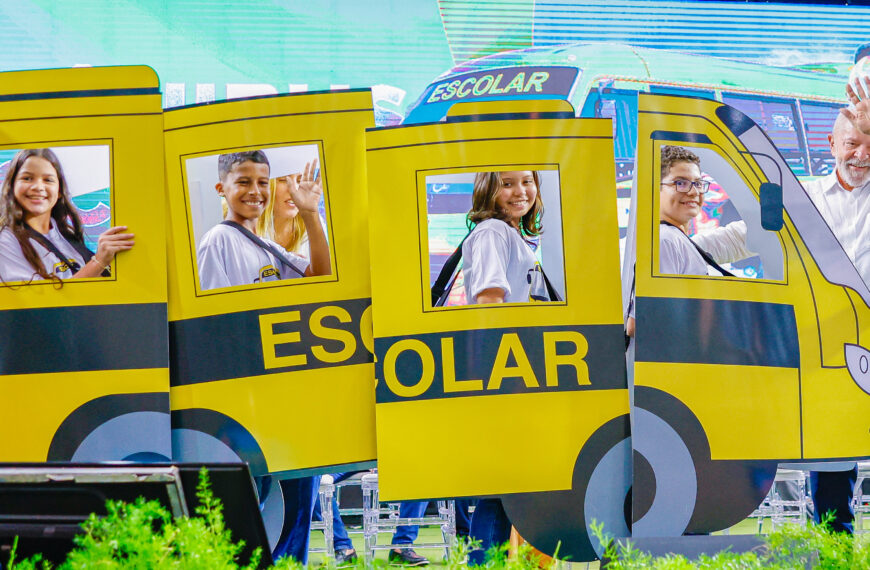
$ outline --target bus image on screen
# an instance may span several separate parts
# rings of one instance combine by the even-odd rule
[[[847,80],[845,75],[766,65],[620,44],[600,43],[578,43],[511,51],[467,61],[453,67],[432,82],[408,111],[403,124],[435,122],[443,120],[451,106],[458,102],[528,99],[563,99],[571,103],[578,117],[612,118],[617,187],[616,195],[620,237],[625,238],[628,222],[637,133],[638,93],[682,95],[713,99],[737,108],[753,120],[767,133],[799,179],[828,175],[835,168],[827,137],[839,109],[845,105],[844,90]],[[726,192],[712,179],[711,189],[697,223],[709,230],[735,221],[735,211]],[[452,231],[437,234],[438,223],[430,221],[434,232],[429,239],[443,244],[443,251],[431,251],[431,255],[446,258],[463,237]],[[745,264],[732,269],[750,277],[759,269]]]

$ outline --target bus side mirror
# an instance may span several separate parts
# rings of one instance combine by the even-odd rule
[[[782,187],[777,184],[769,182],[761,183],[760,190],[761,220],[762,228],[769,231],[779,231],[783,226],[783,206]]]

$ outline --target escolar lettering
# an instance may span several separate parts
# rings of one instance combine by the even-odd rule
[[[522,94],[529,93],[543,93],[544,85],[551,75],[547,72],[532,72],[526,79],[526,72],[520,71],[514,75],[499,73],[495,75],[488,74],[478,77],[469,77],[463,80],[454,80],[436,85],[428,99],[427,103],[457,99],[497,95],[506,95],[512,93]]]
[[[340,323],[349,323],[353,320],[351,315],[345,308],[335,305],[321,306],[310,314],[306,322],[302,322],[301,312],[297,310],[263,314],[259,314],[259,326],[264,366],[266,370],[278,368],[307,366],[309,355],[322,362],[330,364],[337,364],[351,359],[357,351],[358,344],[357,337],[351,332],[345,329],[327,326],[325,319],[332,317]],[[371,306],[363,312],[358,323],[360,339],[364,347],[371,352],[373,345],[371,326]],[[339,345],[337,350],[328,348],[322,344],[305,345],[302,341],[301,327],[306,327],[314,338],[330,341]],[[279,356],[276,349],[280,345],[285,346],[299,344],[299,350],[294,354],[283,354]],[[279,326],[287,332],[275,332],[275,325]]]
[[[504,333],[499,338],[498,347],[488,367],[490,373],[485,377],[461,378],[457,371],[453,336],[440,337],[440,359],[428,344],[416,338],[398,339],[386,349],[383,364],[383,375],[387,389],[400,398],[413,398],[421,396],[434,386],[438,387],[437,379],[443,382],[441,387],[446,395],[464,392],[499,391],[508,382],[520,383],[511,386],[513,392],[521,387],[528,391],[549,387],[559,387],[559,367],[572,367],[578,386],[590,385],[589,370],[585,360],[588,350],[588,343],[584,335],[576,331],[542,331],[543,354],[529,354],[519,335],[515,333]],[[532,358],[544,360],[544,377],[540,379],[531,365]],[[400,356],[406,362],[417,363],[409,367],[399,367]],[[476,358],[487,358],[483,355],[476,354]],[[557,345],[561,345],[561,355],[557,349]]]

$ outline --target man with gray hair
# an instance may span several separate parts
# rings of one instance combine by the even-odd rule
[[[835,122],[832,132],[828,137],[832,154],[836,161],[836,169],[826,177],[809,182],[804,185],[816,206],[866,283],[870,286],[870,222],[870,149],[870,135],[860,131],[844,114],[839,114]]]
[[[805,184],[805,189],[864,280],[870,288],[870,101],[867,93],[859,83],[854,89],[851,85],[846,90],[853,108],[842,110],[835,122],[831,133],[828,137],[832,155],[836,160],[836,167],[831,174]],[[854,466],[848,471],[811,472],[810,486],[815,508],[814,517],[817,523],[828,511],[833,514],[831,529],[852,534],[852,499],[858,468]]]

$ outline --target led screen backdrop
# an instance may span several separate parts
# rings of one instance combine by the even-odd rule
[[[455,65],[477,57],[513,49],[546,47],[575,42],[610,42],[744,60],[771,65],[798,65],[842,73],[852,60],[856,47],[870,40],[870,8],[865,6],[792,3],[719,2],[571,1],[500,0],[481,2],[465,0],[393,0],[304,2],[297,0],[201,2],[182,0],[125,0],[121,1],[23,0],[0,4],[0,70],[34,69],[83,65],[150,65],[159,74],[165,108],[250,95],[344,87],[372,87],[378,125],[396,124],[430,82]]]

